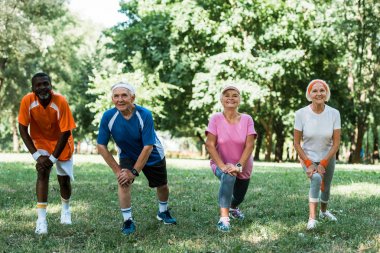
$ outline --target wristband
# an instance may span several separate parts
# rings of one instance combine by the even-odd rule
[[[310,160],[308,159],[304,161],[304,165],[305,164],[307,168],[314,163]]]
[[[52,155],[51,156],[50,154],[49,159],[54,165],[56,163],[58,159],[56,158]]]
[[[329,161],[325,159],[322,159],[319,164],[323,166],[324,168],[328,168],[327,167],[329,163]]]
[[[36,152],[32,154],[33,157],[36,162],[38,159],[41,155],[39,151],[37,150]]]

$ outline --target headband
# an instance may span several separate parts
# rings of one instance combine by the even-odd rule
[[[135,95],[135,90],[133,86],[127,83],[120,82],[115,84],[111,87],[112,92],[117,88],[123,88],[127,89],[132,93],[130,94]]]
[[[309,85],[308,91],[307,89],[308,94],[310,94],[313,86],[317,83],[321,83],[324,87],[326,90],[327,92],[328,90],[328,88],[326,83],[322,80],[316,79],[317,80],[313,80]]]

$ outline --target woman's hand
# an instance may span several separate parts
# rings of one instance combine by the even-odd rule
[[[307,177],[310,178],[311,178],[314,173],[315,173],[317,169],[315,165],[313,164],[311,164],[308,168],[307,166],[306,173]]]
[[[325,167],[320,164],[319,164],[317,168],[317,172],[322,176],[324,175],[326,171]]]
[[[228,168],[225,173],[226,173],[232,176],[236,176],[239,172],[239,169],[234,165],[229,163],[228,165],[227,163]]]

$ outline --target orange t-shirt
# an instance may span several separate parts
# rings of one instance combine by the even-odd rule
[[[61,132],[70,131],[76,127],[73,117],[66,99],[62,95],[52,92],[52,98],[50,103],[45,109],[40,103],[37,96],[33,93],[29,93],[23,97],[20,106],[18,121],[21,124],[25,126],[30,126],[30,135],[37,149],[43,149],[52,154],[54,150]],[[74,151],[74,144],[73,137],[71,134],[64,149],[58,159],[59,160],[65,161],[70,159]]]

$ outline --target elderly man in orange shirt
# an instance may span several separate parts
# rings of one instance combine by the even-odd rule
[[[38,218],[36,224],[35,234],[47,234],[47,229],[46,210],[47,206],[49,175],[54,164],[56,164],[58,181],[60,186],[61,199],[62,203],[61,220],[61,224],[71,224],[71,214],[69,205],[69,201],[71,196],[71,180],[74,180],[73,171],[73,161],[72,157],[74,150],[74,143],[72,134],[72,130],[76,127],[73,117],[66,99],[61,95],[53,92],[50,77],[45,73],[40,72],[34,75],[32,79],[32,92],[24,96],[21,102],[18,120],[20,134],[26,146],[36,161],[37,179],[36,186]],[[28,133],[28,127],[30,128]]]

